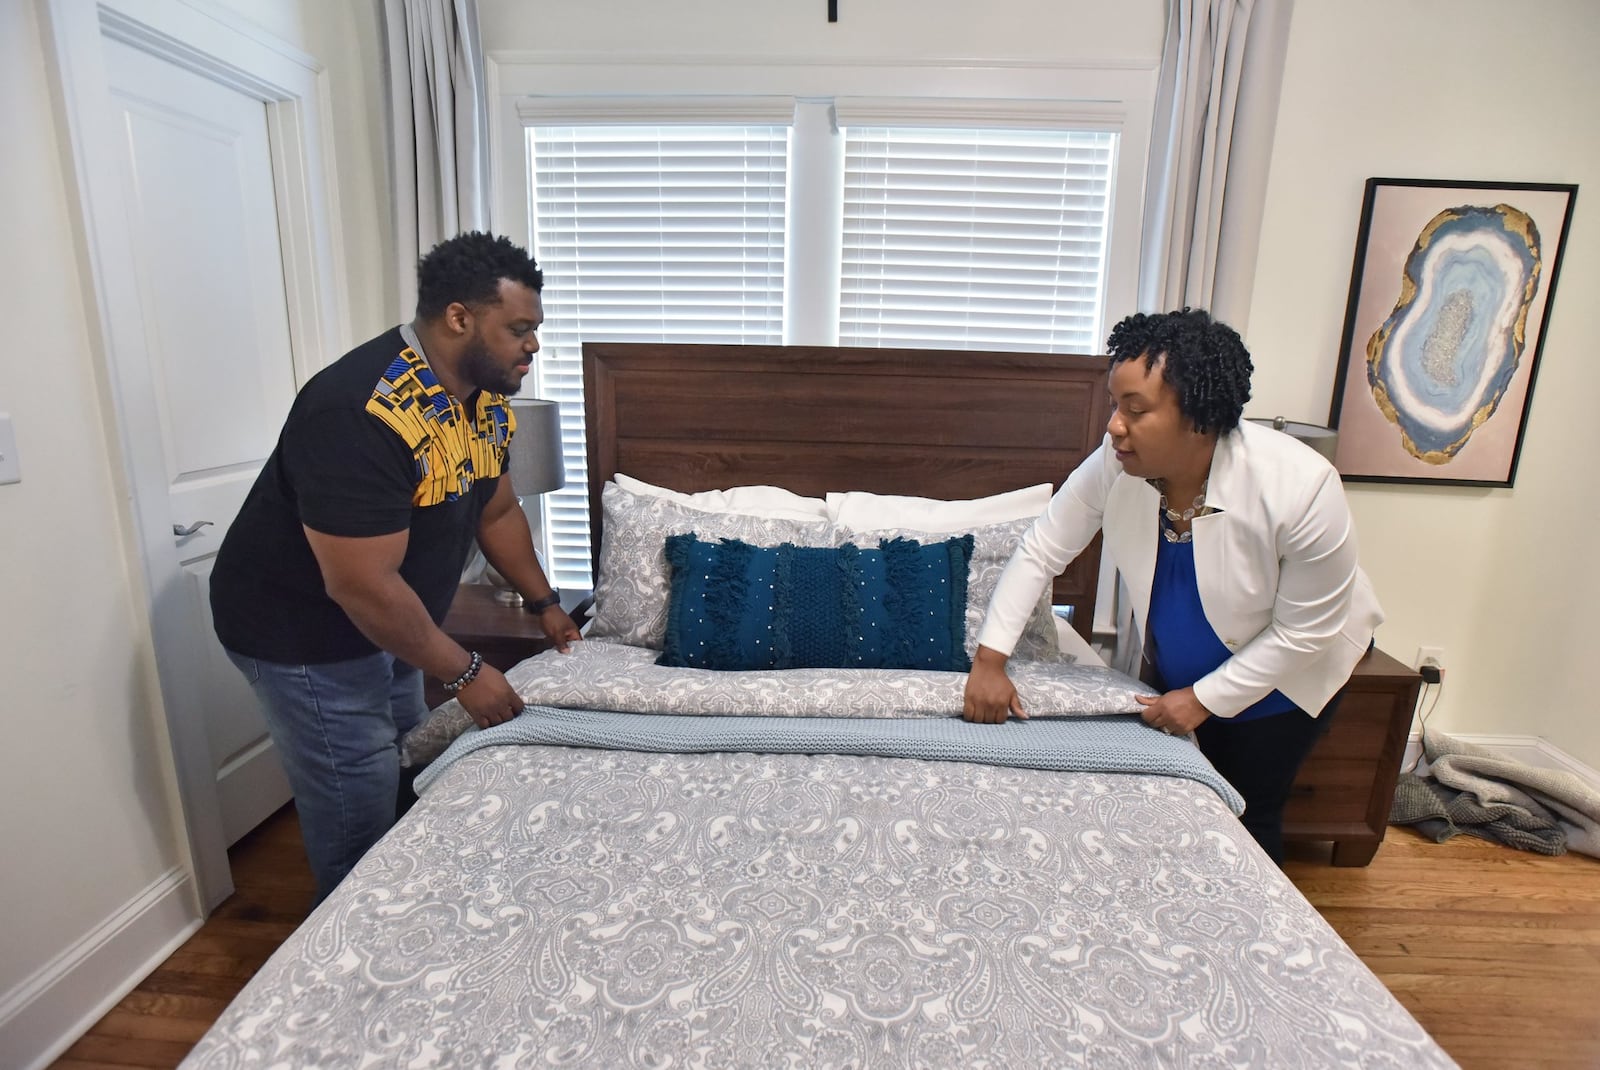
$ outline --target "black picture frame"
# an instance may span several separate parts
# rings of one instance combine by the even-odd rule
[[[1493,487],[1513,486],[1578,187],[1571,184],[1370,177],[1366,182],[1328,424],[1340,431],[1334,464],[1346,481]]]

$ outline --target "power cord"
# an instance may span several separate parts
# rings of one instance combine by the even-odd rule
[[[1425,733],[1428,720],[1437,705],[1443,689],[1442,672],[1437,665],[1429,663],[1419,669],[1424,681],[1419,698],[1419,705],[1428,698],[1430,688],[1434,688],[1432,699],[1425,710],[1420,714],[1419,747],[1418,753],[1404,773],[1414,773],[1425,754]],[[1428,669],[1432,669],[1431,678]]]

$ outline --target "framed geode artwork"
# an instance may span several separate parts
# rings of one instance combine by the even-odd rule
[[[1371,178],[1366,184],[1329,423],[1338,430],[1335,465],[1345,480],[1506,487],[1512,486],[1577,189],[1575,185]]]

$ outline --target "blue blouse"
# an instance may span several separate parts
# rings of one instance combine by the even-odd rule
[[[1206,619],[1197,586],[1193,542],[1172,542],[1160,535],[1148,617],[1148,628],[1154,649],[1154,662],[1168,691],[1189,687],[1225,662],[1232,654]],[[1276,689],[1229,720],[1239,722],[1298,710],[1295,704]]]

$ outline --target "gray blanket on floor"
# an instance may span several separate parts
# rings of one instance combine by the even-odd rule
[[[1521,849],[1554,856],[1572,850],[1600,857],[1600,794],[1574,774],[1533,766],[1495,755],[1493,751],[1424,730],[1424,750],[1429,763],[1427,775],[1402,774],[1390,815],[1391,823],[1410,825],[1439,842],[1464,832]]]

